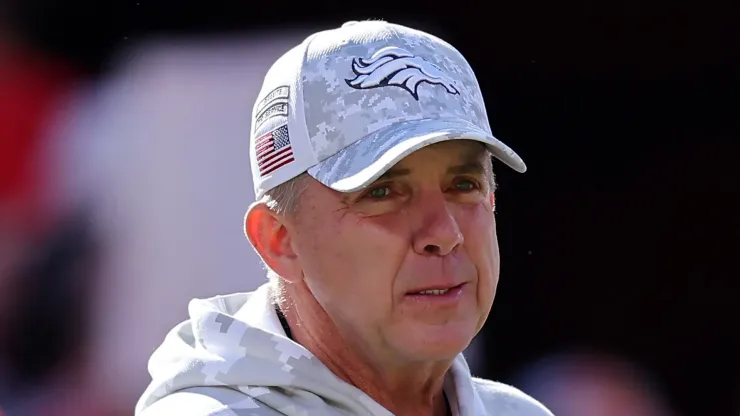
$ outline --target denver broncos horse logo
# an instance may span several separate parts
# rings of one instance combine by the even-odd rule
[[[429,84],[443,86],[449,94],[458,95],[460,93],[453,80],[433,64],[400,48],[394,47],[388,47],[377,51],[370,59],[355,58],[352,62],[352,69],[356,76],[354,79],[346,79],[347,84],[356,89],[368,89],[389,86],[401,87],[407,91],[418,101],[418,88],[421,83],[425,82]]]

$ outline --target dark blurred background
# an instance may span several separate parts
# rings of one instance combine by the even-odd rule
[[[0,8],[0,266],[0,407],[9,415],[128,415],[147,382],[146,358],[173,324],[185,318],[187,299],[232,290],[251,290],[264,276],[240,230],[241,216],[251,200],[247,149],[249,114],[262,76],[272,61],[311,32],[340,25],[346,20],[383,19],[429,31],[452,43],[468,58],[481,83],[494,133],[514,147],[530,167],[525,176],[499,169],[498,220],[502,251],[502,279],[491,319],[469,352],[476,374],[516,385],[546,403],[558,415],[737,415],[740,410],[740,288],[738,263],[740,244],[740,98],[739,9],[737,5],[647,3],[639,1],[487,2],[319,2],[178,1],[2,0]],[[184,221],[200,225],[191,235],[175,226]]]

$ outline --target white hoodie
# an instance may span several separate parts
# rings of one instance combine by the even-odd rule
[[[205,300],[195,299],[189,305],[190,319],[176,326],[166,337],[162,345],[154,352],[149,363],[149,371],[153,380],[136,405],[136,416],[241,416],[245,415],[266,416],[288,415],[292,416],[337,415],[392,416],[390,412],[361,391],[337,377],[313,354],[287,337],[269,295],[269,286],[265,284],[253,292],[219,296]],[[553,416],[543,405],[515,388],[499,383],[473,377],[461,353],[454,361],[443,386],[455,416]]]

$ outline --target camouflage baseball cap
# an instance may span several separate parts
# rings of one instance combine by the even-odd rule
[[[316,33],[278,59],[269,70],[253,109],[250,153],[256,197],[260,198],[269,190],[305,172],[325,185],[338,191],[351,192],[361,189],[375,180],[405,156],[425,146],[445,140],[468,139],[484,143],[496,158],[518,172],[526,172],[526,167],[520,156],[492,135],[480,88],[472,70],[462,55],[448,43],[428,33],[383,21],[347,22],[339,28]]]

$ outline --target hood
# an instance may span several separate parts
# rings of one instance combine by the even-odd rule
[[[287,337],[270,299],[270,286],[265,284],[252,293],[239,293],[205,299],[193,299],[188,306],[190,319],[173,328],[148,362],[152,381],[135,407],[137,415],[163,398],[180,390],[195,387],[228,387],[269,405],[285,405],[286,401],[298,406],[302,400],[311,400],[313,408],[317,396],[338,414],[391,416],[390,412],[360,390],[337,377],[317,358],[305,348]],[[470,409],[460,409],[460,414],[476,414],[481,402],[474,391],[468,367],[461,353],[453,364],[450,374],[445,381],[445,392],[453,393],[459,405],[469,403]]]

